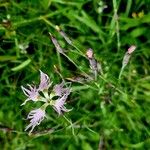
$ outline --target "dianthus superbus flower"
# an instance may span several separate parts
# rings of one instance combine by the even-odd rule
[[[35,127],[36,126],[38,126],[45,117],[45,110],[43,110],[41,108],[33,110],[28,114],[27,119],[30,119],[30,123],[25,129],[25,131],[29,129],[30,127],[31,129],[29,133],[31,133]]]
[[[63,81],[61,84],[56,84],[53,89],[54,92],[56,96],[61,96],[67,92],[71,91],[70,90],[70,88],[69,87],[65,87],[64,88],[65,84]]]
[[[39,94],[37,89],[36,86],[32,86],[28,84],[29,89],[28,87],[28,89],[23,87],[22,85],[21,87],[25,95],[28,97],[22,105],[25,105],[27,101],[31,100],[34,101],[38,101],[38,98]]]
[[[41,71],[40,72],[40,82],[38,87],[37,89],[35,85],[32,85],[32,86],[28,84],[28,87],[30,88],[24,88],[22,85],[21,87],[24,93],[27,97],[27,98],[23,104],[21,105],[25,105],[27,101],[29,101],[30,100],[35,102],[40,101],[44,102],[44,104],[38,109],[33,110],[28,114],[27,119],[31,120],[30,121],[30,123],[25,129],[25,131],[31,128],[30,133],[32,132],[36,125],[37,127],[45,117],[45,110],[48,105],[55,109],[56,111],[59,115],[63,113],[61,112],[67,112],[71,110],[67,109],[66,109],[65,105],[64,107],[67,98],[71,91],[70,85],[69,87],[66,87],[67,83],[66,85],[63,81],[61,84],[57,84],[53,87],[51,91],[49,89],[52,83],[51,81],[50,83],[50,79],[47,74],[46,74]],[[56,96],[59,98],[56,100],[52,99]]]
[[[52,106],[59,115],[63,114],[61,113],[64,112],[68,112],[72,110],[73,109],[68,109],[64,106],[67,98],[69,94],[70,93],[68,93],[64,94],[61,98],[59,98],[55,101],[53,102]]]
[[[47,91],[48,89],[51,85],[50,80],[47,74],[43,73],[40,69],[40,83],[38,89],[40,91],[42,91],[46,89]]]

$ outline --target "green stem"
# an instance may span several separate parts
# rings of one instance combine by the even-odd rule
[[[75,48],[80,54],[81,56],[85,57],[85,54],[77,47],[73,44],[70,45]]]
[[[120,71],[118,79],[120,80],[124,69],[124,67],[122,65],[121,71]]]
[[[45,15],[40,16],[30,19],[17,22],[13,23],[13,27],[17,28],[18,27],[23,26],[27,24],[33,23],[34,22],[43,20],[50,25],[51,26],[55,28],[55,24],[54,26],[51,22],[50,24],[50,20],[49,22],[46,22],[47,20],[47,18],[49,18],[53,16],[63,12],[67,10],[69,8],[67,8],[63,9],[59,10],[61,11],[51,12]]]
[[[72,123],[68,118],[63,115],[64,119],[67,120],[67,121],[70,125],[72,129],[72,134],[75,135],[74,130],[73,124]]]
[[[77,68],[85,75],[90,78],[91,78],[88,74],[81,69],[79,67],[75,62],[71,59],[64,53],[63,54],[69,61],[73,63],[76,67]]]
[[[117,44],[118,52],[120,49],[121,43],[120,42],[120,38],[119,25],[118,17],[117,10],[117,4],[116,0],[113,0],[114,13],[114,17],[116,24],[116,30],[117,40]]]
[[[60,54],[57,50],[57,54],[59,66],[60,71],[61,73],[63,69],[62,66]]]

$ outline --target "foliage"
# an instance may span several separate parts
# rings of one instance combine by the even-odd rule
[[[11,149],[15,150],[30,149],[67,149],[71,150],[80,149],[86,150],[105,149],[149,149],[150,145],[150,114],[149,110],[150,100],[150,66],[150,49],[150,32],[149,28],[150,18],[150,4],[149,0],[138,0],[134,1],[130,0],[114,0],[105,2],[100,0],[76,0],[72,1],[64,0],[26,0],[22,1],[16,0],[1,0],[0,5],[0,68],[1,72],[0,85],[0,103],[1,107],[0,112],[0,149]],[[40,103],[36,104],[31,102],[24,107],[19,106],[25,99],[20,87],[33,81],[39,82],[39,70],[41,70],[49,75],[54,84],[61,82],[62,78],[66,80],[83,75],[85,73],[90,74],[89,62],[86,56],[86,50],[92,47],[96,59],[102,64],[103,74],[99,74],[96,80],[80,83],[72,82],[72,92],[67,103],[74,109],[70,112],[63,115],[65,116],[58,116],[54,111],[49,108],[48,112],[49,116],[40,124],[30,136],[24,130],[28,122],[26,119],[27,113],[34,108],[38,108]],[[132,55],[129,63],[124,70],[120,79],[118,77],[121,70],[122,60],[127,50],[132,45],[136,45],[137,48]],[[63,49],[66,49],[66,57],[57,52],[49,37],[49,32],[56,37]],[[69,45],[55,29],[56,25],[60,26],[63,31],[72,39],[74,45]]]

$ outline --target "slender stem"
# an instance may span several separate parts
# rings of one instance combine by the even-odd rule
[[[65,119],[65,121],[66,119],[68,123],[69,122],[72,129],[72,134],[75,135],[74,130],[73,124],[72,123],[68,118],[63,115],[63,116]]]
[[[44,21],[45,23],[54,28],[55,28],[55,25],[54,25],[48,20],[47,19],[45,16],[41,16],[40,19]]]
[[[127,94],[125,93],[118,88],[114,85],[111,83],[109,82],[111,81],[109,81],[103,77],[104,76],[99,75],[100,78],[107,83],[113,88],[117,90],[118,92],[122,94]]]
[[[57,50],[57,54],[59,66],[60,71],[61,73],[63,69],[62,66],[60,54]]]
[[[18,45],[18,40],[15,36],[15,43],[16,49],[15,47],[16,51],[16,55],[19,59],[20,56],[20,53]],[[16,34],[16,33],[15,32],[15,34]]]
[[[119,25],[118,17],[117,10],[117,4],[116,0],[113,0],[114,13],[114,17],[116,25],[116,30],[117,40],[117,44],[118,52],[120,49],[121,43],[120,42],[120,38]]]
[[[85,57],[85,54],[77,47],[73,44],[70,45],[75,48],[80,54],[81,55],[84,57]]]
[[[44,20],[45,19],[49,18],[62,12],[66,11],[68,8],[63,9],[59,10],[61,11],[51,12],[45,15],[39,16],[34,18],[21,21],[13,23],[13,27],[16,27],[14,28],[18,27],[28,24],[33,23],[34,22],[43,20],[46,22],[48,20]],[[54,26],[50,21],[47,22],[51,27],[55,28],[55,24]]]
[[[83,73],[88,77],[91,78],[88,74],[81,69],[79,67],[75,62],[71,59],[64,53],[62,54],[71,62]]]
[[[95,82],[97,79],[97,74],[98,76],[97,70],[94,70],[94,72]]]
[[[118,79],[120,80],[124,69],[124,67],[122,67],[120,72],[119,75]]]

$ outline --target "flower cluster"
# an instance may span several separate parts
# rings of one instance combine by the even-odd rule
[[[51,81],[50,83],[50,79],[47,74],[46,74],[41,71],[40,72],[40,82],[39,86],[36,87],[36,85],[31,85],[27,84],[28,88],[26,88],[22,86],[21,87],[24,93],[27,97],[27,98],[22,105],[24,105],[27,103],[25,102],[31,101],[35,102],[40,101],[44,102],[44,103],[40,108],[33,110],[28,114],[27,119],[31,120],[30,121],[30,124],[26,127],[25,131],[31,128],[30,133],[32,132],[34,128],[40,124],[42,120],[46,117],[46,112],[45,114],[46,107],[50,105],[60,116],[62,113],[63,112],[67,112],[71,110],[72,109],[68,109],[64,106],[67,98],[71,91],[70,84],[67,88],[65,82],[60,83],[55,85],[49,95],[49,88],[51,87],[52,83]],[[58,96],[57,100],[53,100],[53,96],[54,97]]]

